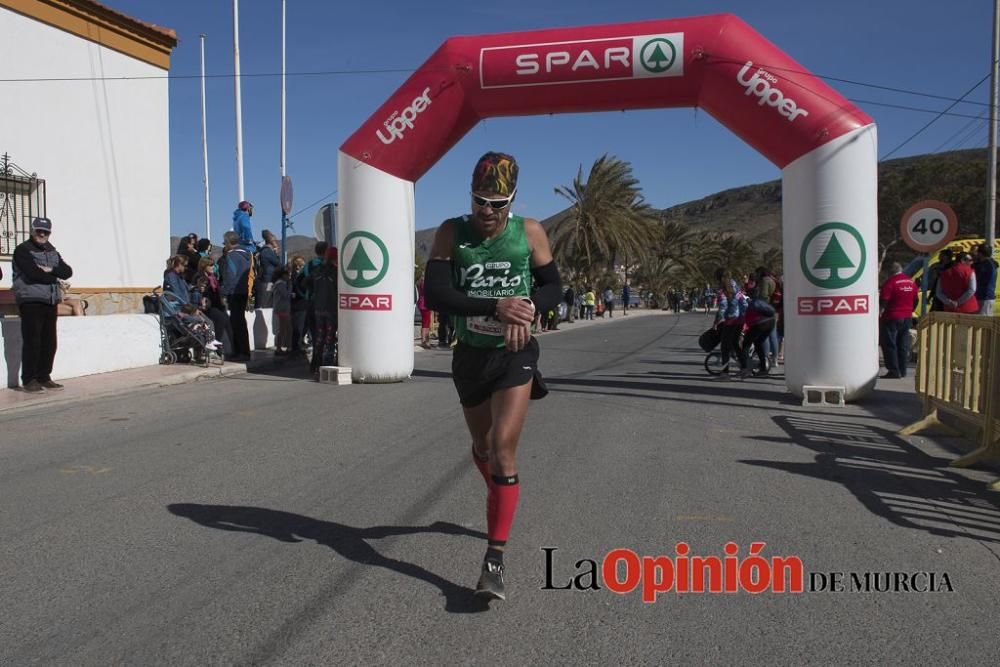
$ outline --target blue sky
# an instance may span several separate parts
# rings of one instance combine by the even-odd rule
[[[510,0],[504,3],[410,2],[329,2],[321,0],[287,0],[287,72],[350,71],[354,74],[287,77],[287,171],[294,183],[297,231],[311,233],[316,208],[335,199],[337,149],[445,39],[451,36],[695,16],[721,12],[734,12],[815,74],[956,98],[989,73],[992,3],[987,0],[955,0],[945,3],[892,0],[849,0],[823,4],[792,0],[583,3],[578,0]],[[566,207],[553,188],[571,183],[580,165],[586,170],[601,154],[610,153],[630,162],[650,204],[664,208],[727,188],[779,178],[779,170],[703,112],[690,109],[494,119],[482,122],[416,184],[417,229],[434,226],[447,217],[466,212],[468,177],[475,158],[487,150],[503,150],[516,156],[522,168],[516,213],[542,219]],[[239,7],[246,195],[255,205],[254,227],[279,230],[279,77],[247,75],[280,72],[280,0],[242,0]],[[207,74],[233,73],[231,3],[227,0],[104,0],[116,10],[177,30],[180,42],[172,57],[171,76],[197,76],[199,69],[199,33],[206,33]],[[204,231],[199,79],[178,77],[170,82],[171,228],[173,234]],[[232,78],[209,78],[207,88],[213,238],[228,228],[236,201],[234,99]],[[828,80],[831,85],[867,111],[879,124],[880,156],[888,152],[933,118],[934,114],[876,106],[876,102],[940,111],[951,102]],[[893,156],[986,145],[986,120],[944,116]],[[952,112],[978,117],[987,111],[981,104],[958,104]],[[981,103],[988,102],[988,80],[966,99]]]

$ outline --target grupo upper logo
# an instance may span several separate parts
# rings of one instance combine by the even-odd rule
[[[863,273],[866,262],[866,251],[865,244],[860,232],[852,226],[842,222],[829,222],[814,228],[805,238],[800,249],[800,267],[807,280],[818,287],[826,289],[840,289],[851,285],[859,280]]]
[[[757,68],[752,74],[748,76],[753,67],[753,61],[747,61],[737,74],[737,81],[746,88],[744,95],[755,95],[758,99],[758,105],[762,106],[767,105],[776,108],[781,116],[787,118],[789,122],[795,121],[798,117],[810,115],[807,110],[799,108],[794,100],[776,86],[778,78],[762,68]]]
[[[353,287],[360,288],[372,287],[381,281],[386,274],[389,266],[389,255],[386,247],[379,237],[372,233],[364,231],[356,231],[347,235],[343,243],[343,257],[348,259],[341,264],[341,274],[347,284]]]
[[[414,127],[414,122],[419,114],[425,110],[432,102],[429,95],[430,91],[429,86],[407,106],[401,111],[394,112],[390,117],[383,122],[388,136],[382,134],[382,129],[376,131],[378,138],[386,145],[390,144],[398,138],[403,140],[405,131]]]
[[[683,76],[683,32],[670,34],[634,36],[483,48],[480,52],[480,82],[483,89],[596,82],[610,80],[678,76]]]

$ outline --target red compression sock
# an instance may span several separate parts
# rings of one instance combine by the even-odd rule
[[[499,475],[492,475],[492,483],[489,487],[487,504],[488,524],[488,538],[490,546],[505,546],[514,517],[519,497],[519,482],[517,474],[509,476]]]

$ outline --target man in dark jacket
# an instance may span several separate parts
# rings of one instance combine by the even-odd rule
[[[21,375],[24,391],[32,393],[62,389],[62,385],[52,381],[51,376],[57,345],[57,305],[61,300],[59,280],[68,280],[72,275],[72,271],[49,241],[52,225],[48,218],[37,218],[33,220],[30,239],[16,246],[13,256],[13,286],[21,320],[22,350],[22,364]]]
[[[250,254],[243,246],[239,237],[235,232],[229,231],[224,234],[224,255],[221,262],[222,266],[220,290],[227,303],[233,335],[234,353],[232,359],[242,361],[249,360],[251,354],[246,315],[249,292],[249,275],[252,258]]]
[[[979,306],[979,314],[983,315],[992,316],[995,299],[995,290],[997,278],[997,262],[993,260],[990,246],[982,243],[976,250],[976,259],[972,266],[976,276],[976,283],[977,287],[976,296]]]

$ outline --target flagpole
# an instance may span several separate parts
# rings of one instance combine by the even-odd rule
[[[238,201],[244,201],[243,152],[241,106],[241,88],[239,42],[238,0],[233,0],[233,28],[234,64],[235,113],[237,178]]]
[[[989,138],[989,172],[988,176],[989,192],[987,207],[986,226],[984,238],[988,248],[994,253],[996,221],[997,183],[997,130],[998,82],[998,62],[1000,62],[1000,0],[994,0],[991,77],[990,119]]]
[[[280,174],[283,182],[286,175],[286,0],[281,0],[281,90],[280,113]],[[282,209],[281,250],[281,259],[283,264],[287,261],[286,254],[286,249],[288,218],[286,213]]]
[[[203,32],[200,36],[201,72],[201,105],[202,127],[203,167],[203,174],[205,209],[205,237],[211,240],[210,207],[209,182],[208,152],[207,149],[207,128],[206,105],[205,74],[205,35]]]

